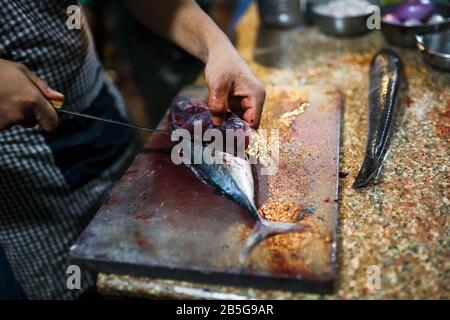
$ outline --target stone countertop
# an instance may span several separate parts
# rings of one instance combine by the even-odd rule
[[[393,48],[402,58],[408,83],[408,92],[403,94],[389,151],[377,184],[362,190],[354,190],[351,186],[364,156],[367,128],[367,90],[369,63],[375,53],[387,45],[380,32],[373,32],[365,36],[351,39],[337,39],[322,35],[315,27],[284,30],[260,29],[255,5],[240,22],[237,32],[237,49],[267,86],[320,84],[337,86],[344,96],[344,106],[342,120],[339,205],[339,280],[334,294],[323,296],[299,293],[197,284],[179,281],[99,274],[98,289],[104,293],[146,297],[191,298],[220,298],[330,299],[375,298],[392,299],[450,299],[450,195],[449,191],[450,127],[450,74],[436,71],[424,64],[417,51]],[[373,276],[380,275],[379,287]]]

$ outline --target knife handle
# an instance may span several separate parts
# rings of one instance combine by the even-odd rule
[[[60,100],[50,99],[47,101],[49,101],[54,108],[54,109],[59,110],[62,108],[64,101],[65,100]]]

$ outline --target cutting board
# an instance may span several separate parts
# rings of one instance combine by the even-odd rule
[[[336,272],[336,239],[341,101],[341,95],[334,88],[279,86],[267,88],[267,97],[261,127],[265,129],[279,128],[280,146],[277,174],[256,177],[256,198],[261,214],[270,220],[299,222],[310,227],[310,231],[303,233],[280,234],[264,240],[251,254],[244,263],[239,263],[238,254],[255,223],[236,204],[214,193],[196,178],[189,168],[171,163],[168,135],[152,136],[70,252],[71,260],[80,266],[102,272],[223,284],[329,293],[333,288]],[[188,87],[181,94],[196,97],[206,97],[205,88]],[[162,119],[160,128],[167,127],[166,119]]]

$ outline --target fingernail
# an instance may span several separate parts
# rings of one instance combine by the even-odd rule
[[[50,93],[56,95],[63,96],[61,97],[65,96],[61,93],[49,87],[49,89],[48,87]]]

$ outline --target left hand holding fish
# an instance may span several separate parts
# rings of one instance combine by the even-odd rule
[[[213,121],[215,125],[220,125],[224,121],[228,109],[239,116],[256,129],[259,125],[265,97],[265,89],[261,83],[252,72],[250,68],[244,61],[230,44],[227,48],[218,48],[211,50],[206,65],[205,74],[209,92],[208,99],[208,106],[211,112]]]

